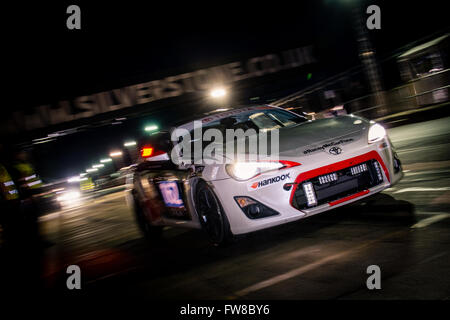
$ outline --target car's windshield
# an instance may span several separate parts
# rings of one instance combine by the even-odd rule
[[[211,122],[203,126],[204,130],[212,128],[216,128],[223,132],[227,129],[241,129],[245,130],[250,129],[254,129],[258,132],[271,130],[291,126],[308,120],[301,116],[280,109],[270,108],[263,110],[254,110],[237,114]]]
[[[273,130],[291,126],[308,121],[305,117],[277,108],[267,107],[261,107],[259,108],[255,108],[243,110],[236,109],[230,112],[229,116],[223,117],[219,114],[215,116],[217,120],[206,118],[202,119],[201,136],[203,136],[207,130],[212,129],[219,130],[224,138],[227,137],[227,130],[236,130],[241,129],[245,132],[251,129],[256,134]],[[192,128],[189,132],[188,136],[180,137],[178,142],[183,141],[189,141],[193,143],[202,138],[194,138],[197,137]],[[204,140],[202,144],[203,148],[211,143],[218,144],[227,143],[226,139],[222,140],[219,142],[215,141]],[[186,123],[185,127],[189,125]]]

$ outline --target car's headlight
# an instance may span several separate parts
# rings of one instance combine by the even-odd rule
[[[369,128],[368,135],[368,143],[373,143],[379,141],[385,137],[386,135],[386,131],[384,127],[377,123],[375,123]]]
[[[248,180],[256,176],[265,172],[287,168],[299,165],[301,164],[296,162],[290,161],[285,161],[261,161],[239,162],[234,162],[236,163],[226,165],[226,170],[229,175],[236,180],[243,181]]]

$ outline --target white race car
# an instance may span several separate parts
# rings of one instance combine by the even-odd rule
[[[177,142],[172,141],[174,130],[181,128],[188,132],[194,128],[194,121],[188,121],[167,131],[161,131],[152,135],[140,144],[142,159],[127,179],[127,199],[134,209],[138,223],[145,235],[151,237],[158,236],[164,226],[179,226],[204,229],[212,242],[218,244],[228,242],[235,236],[297,220],[353,202],[381,191],[398,182],[403,176],[400,161],[384,128],[379,124],[357,116],[349,115],[311,121],[290,111],[270,106],[252,106],[211,113],[196,119],[202,123],[203,129],[214,128],[223,131],[227,129],[255,129],[258,135],[277,129],[279,141],[277,160],[236,161],[220,163],[175,163],[173,157]]]

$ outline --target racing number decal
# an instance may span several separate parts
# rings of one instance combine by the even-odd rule
[[[183,202],[180,196],[179,190],[176,182],[170,181],[166,181],[168,182],[163,182],[159,183],[159,187],[165,203],[167,207],[175,207],[179,208],[184,206]]]

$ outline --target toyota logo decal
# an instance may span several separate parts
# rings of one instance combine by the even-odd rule
[[[338,155],[342,153],[342,149],[339,147],[333,147],[329,149],[329,153],[333,155]]]

